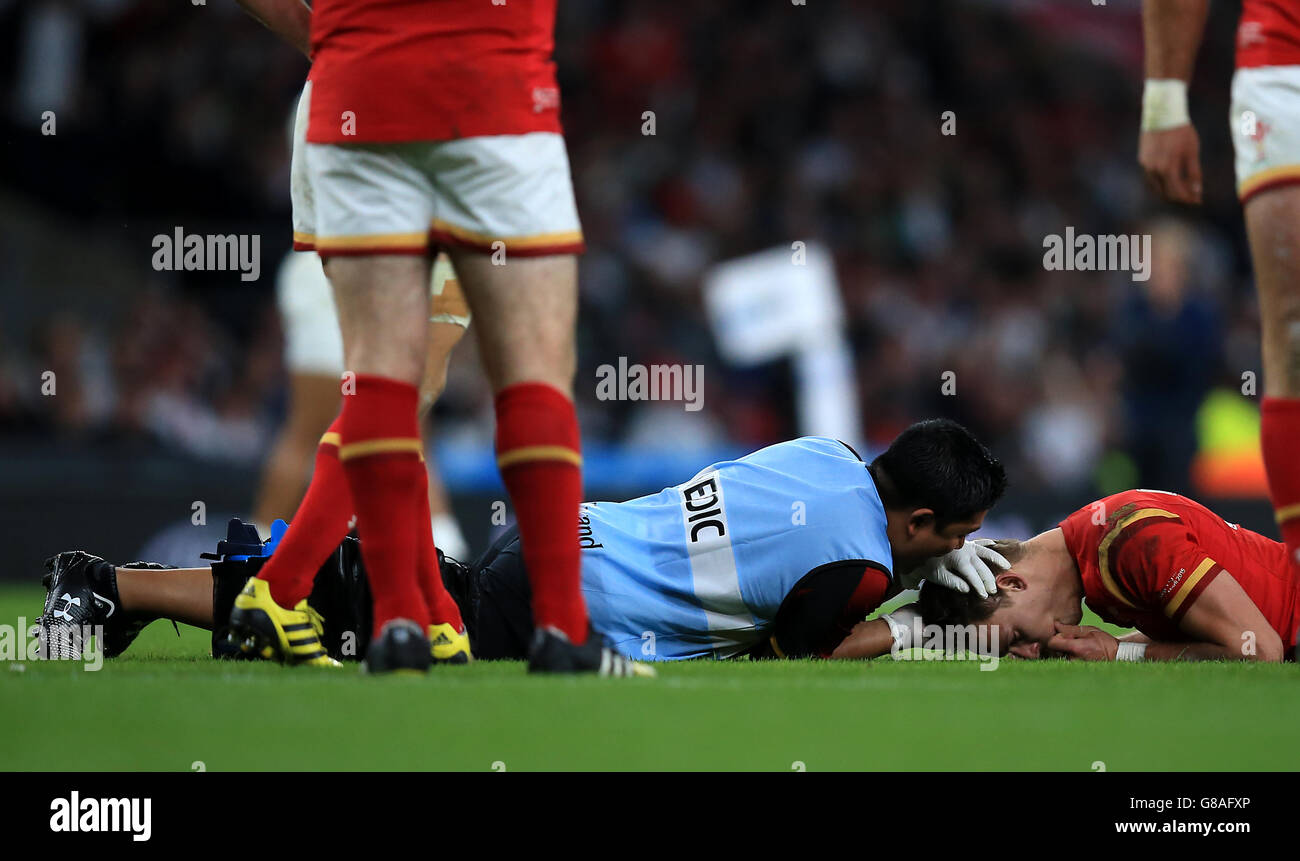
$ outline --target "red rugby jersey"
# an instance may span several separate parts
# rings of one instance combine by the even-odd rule
[[[1173,493],[1134,489],[1107,497],[1076,511],[1060,523],[1067,545],[1081,572],[1087,605],[1108,622],[1138,629],[1156,641],[1181,641],[1189,638],[1177,628],[1180,621],[1201,594],[1220,573],[1226,570],[1241,585],[1288,647],[1294,641],[1296,629],[1297,583],[1288,564],[1285,545],[1226,521],[1195,501]]]
[[[314,143],[372,143],[449,140],[463,137],[560,131],[558,88],[552,59],[556,0],[430,0],[316,0],[312,13],[313,85],[308,140]]]
[[[1300,65],[1300,0],[1242,0],[1242,10],[1237,31],[1236,62],[1238,68],[1285,65]]]

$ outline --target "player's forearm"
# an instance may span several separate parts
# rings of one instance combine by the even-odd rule
[[[1208,13],[1208,0],[1143,0],[1142,9],[1145,56],[1145,78],[1150,79],[1172,79],[1190,81]]]
[[[889,624],[881,619],[859,622],[849,634],[834,650],[829,656],[830,659],[846,660],[875,658],[890,653],[894,643],[894,638]]]
[[[310,9],[300,0],[237,0],[240,6],[249,14],[277,35],[307,56],[310,56]]]

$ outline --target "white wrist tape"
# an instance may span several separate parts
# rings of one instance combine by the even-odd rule
[[[913,648],[913,632],[916,620],[920,617],[919,613],[910,605],[898,609],[890,614],[885,614],[880,617],[889,625],[896,649],[900,651]]]
[[[1145,654],[1148,644],[1146,643],[1124,642],[1119,642],[1115,659],[1115,661],[1124,661],[1139,662],[1145,660]]]
[[[1156,131],[1168,129],[1188,124],[1190,120],[1188,111],[1187,88],[1186,82],[1178,79],[1146,79],[1144,86],[1142,102],[1141,131]]]

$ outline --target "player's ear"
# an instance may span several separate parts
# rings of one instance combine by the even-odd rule
[[[1011,571],[1006,571],[997,575],[996,582],[999,592],[1008,591],[1022,591],[1026,589],[1027,585],[1026,581],[1019,575]]]
[[[936,520],[935,515],[933,510],[928,508],[917,508],[912,511],[908,521],[908,534],[911,538],[927,527],[934,527]]]

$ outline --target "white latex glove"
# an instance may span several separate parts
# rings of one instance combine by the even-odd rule
[[[974,590],[983,598],[997,591],[995,578],[998,573],[1011,567],[1010,563],[999,553],[991,547],[992,539],[977,539],[966,543],[960,548],[942,556],[929,559],[900,578],[900,585],[908,589],[917,588],[922,580],[937,584],[964,593]]]
[[[914,603],[897,609],[890,614],[884,614],[879,617],[888,624],[895,644],[893,652],[902,652],[921,644],[914,642],[913,633],[921,616]]]

